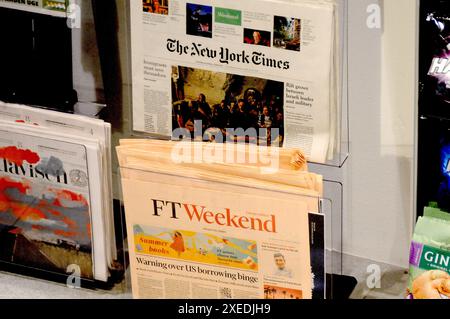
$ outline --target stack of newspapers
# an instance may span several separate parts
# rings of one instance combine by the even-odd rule
[[[153,1],[131,0],[130,5],[131,53],[133,80],[132,91],[133,104],[132,109],[133,131],[157,137],[223,142],[235,142],[246,141],[254,144],[301,148],[309,161],[325,163],[334,159],[341,151],[341,128],[343,67],[345,0],[325,0],[321,1],[303,0],[253,0],[239,1],[217,0],[183,0]]]
[[[0,103],[0,262],[50,273],[61,274],[73,274],[83,279],[107,282],[110,275],[111,266],[117,257],[113,220],[111,187],[111,130],[110,125],[100,120],[19,105]]]
[[[122,187],[127,227],[133,294],[135,298],[180,298],[195,299],[236,298],[297,299],[324,298],[325,286],[324,217],[321,213],[320,204],[323,188],[322,176],[307,171],[306,157],[299,150],[261,147],[251,145],[161,141],[160,140],[122,140],[117,152],[121,168]]]

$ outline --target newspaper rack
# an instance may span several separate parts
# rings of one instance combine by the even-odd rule
[[[342,275],[342,217],[343,213],[342,204],[342,184],[331,181],[327,182],[330,186],[325,189],[325,199],[316,198],[322,213],[325,215],[326,259],[326,274],[327,298],[338,298],[334,292],[338,284],[335,279]],[[347,0],[337,0],[339,11],[339,26],[341,61],[340,83],[341,99],[341,106],[336,125],[339,137],[339,145],[333,155],[325,163],[317,163],[321,167],[342,168],[349,155],[349,134],[347,88]],[[107,285],[102,285],[98,282],[87,279],[80,278],[82,287],[92,288],[109,289],[123,278],[126,267],[126,249],[122,245],[126,236],[125,224],[121,219],[122,225],[118,220],[125,216],[122,204],[117,199],[114,203],[116,219],[116,231],[120,258],[116,274]],[[108,108],[116,102],[125,106],[124,110],[119,119],[116,115],[122,105],[115,105],[110,113],[113,121],[121,121],[123,116],[123,122],[127,123],[126,117],[133,119],[132,106],[129,110],[125,108],[133,105],[131,86],[124,85],[124,92],[118,93],[122,85],[120,76],[120,67],[116,65],[112,68],[103,68],[112,75],[108,77],[112,83],[105,83],[105,90],[115,91],[109,95],[119,94],[121,103],[108,100]],[[40,271],[34,268],[23,268],[9,262],[0,262],[0,269],[27,275],[39,278],[46,279],[64,284],[70,284],[74,278],[71,274],[64,274]],[[120,35],[126,32],[125,39],[115,40],[119,42],[111,45],[115,50],[117,45],[122,49],[126,46],[122,68],[125,73],[125,77],[131,79],[133,75],[131,69],[133,53],[127,39],[131,38],[129,15],[124,19],[118,18],[119,27],[114,24],[120,31]],[[165,137],[139,133],[131,126],[125,129],[125,135],[161,139]],[[109,46],[103,46],[100,50],[101,59],[108,59],[109,51]],[[127,7],[129,12],[131,5],[129,1],[114,3],[114,10],[119,4]],[[122,292],[129,283],[128,279],[120,285]],[[115,32],[116,30],[106,28],[97,33]],[[119,90],[110,89],[113,84]],[[91,109],[96,110],[96,106]],[[110,3],[106,7],[110,7]]]
[[[108,92],[108,107],[111,121],[118,124],[117,138],[135,137],[157,139],[169,139],[165,136],[141,133],[133,128],[133,119],[136,115],[133,111],[133,88],[136,84],[136,76],[132,66],[136,56],[131,44],[132,32],[132,25],[139,22],[131,20],[130,10],[133,5],[140,6],[143,2],[139,0],[127,1],[117,1],[110,4],[105,4],[101,1],[95,0],[94,11],[101,12],[100,19],[95,18],[96,23],[100,21],[97,31],[97,36],[102,38],[103,44],[99,49],[103,68],[105,87]],[[340,107],[337,117],[336,124],[339,140],[338,145],[333,155],[327,161],[319,163],[310,162],[312,171],[322,174],[326,180],[324,198],[321,206],[326,217],[327,231],[327,250],[334,253],[328,254],[327,263],[327,271],[330,275],[328,282],[328,288],[333,287],[328,295],[340,299],[341,295],[337,296],[332,290],[339,291],[346,290],[341,286],[352,286],[354,280],[349,278],[350,284],[341,280],[343,272],[342,242],[344,205],[343,200],[343,185],[335,179],[335,171],[341,176],[342,169],[350,154],[349,137],[348,64],[348,0],[336,0],[338,11],[339,56],[341,68],[336,77],[340,78],[338,90],[341,94],[338,100]],[[114,164],[114,173],[117,189],[121,184],[119,174]],[[349,287],[344,294],[345,298],[349,296],[353,287]],[[277,5],[282,5],[283,1],[276,1]],[[164,1],[159,3],[163,6],[168,2]],[[120,190],[116,189],[116,194],[121,194]],[[121,212],[124,217],[125,212]]]
[[[113,204],[114,212],[114,225],[116,252],[112,263],[108,268],[108,274],[107,281],[96,280],[93,274],[95,268],[94,255],[94,247],[86,247],[75,241],[50,237],[39,240],[22,231],[18,222],[19,218],[8,226],[0,225],[0,240],[2,244],[0,252],[0,272],[6,272],[11,275],[15,275],[29,277],[29,279],[44,280],[69,288],[84,288],[92,290],[103,290],[114,295],[125,292],[126,286],[124,279],[126,268],[126,255],[124,247],[124,227],[121,212],[120,201],[114,200]],[[10,206],[20,210],[21,215],[32,214],[41,209],[50,214],[60,214],[55,203],[44,197],[40,203],[34,199],[26,206],[21,202],[13,202]],[[65,259],[69,254],[74,263],[67,266]],[[59,258],[58,254],[62,254],[63,258]],[[93,236],[92,243],[96,240]]]
[[[107,291],[112,294],[117,294],[125,292],[126,286],[124,280],[126,268],[126,257],[124,241],[122,211],[119,200],[112,199],[114,225],[116,256],[108,270],[109,276],[107,281],[94,280],[94,277],[87,276],[89,267],[95,269],[94,257],[91,261],[92,265],[87,264],[87,258],[95,249],[87,250],[81,244],[67,240],[49,238],[45,241],[37,243],[36,240],[21,232],[17,220],[9,226],[0,226],[0,238],[2,245],[0,252],[0,270],[16,275],[30,277],[30,279],[38,279],[45,280],[71,288],[82,288]],[[98,118],[98,113],[107,107],[96,103],[78,103],[76,114],[87,116],[93,118]],[[77,261],[64,269],[59,263],[57,255],[53,252],[60,248],[70,248],[72,259]],[[21,207],[21,214],[25,215],[28,211],[33,212],[42,204],[33,199],[26,207]],[[47,207],[49,214],[58,214],[52,203]],[[45,250],[38,249],[39,245],[47,246]],[[27,262],[23,258],[24,254],[28,254]],[[49,109],[44,107],[36,107],[45,110]],[[23,203],[17,203],[18,208]],[[91,241],[96,241],[94,236]]]
[[[348,0],[336,0],[337,5],[338,34],[340,40],[338,46],[340,69],[338,76],[339,108],[336,123],[338,135],[338,145],[333,155],[324,162],[318,162],[310,161],[312,171],[323,174],[325,179],[325,187],[324,198],[320,199],[322,211],[325,215],[326,225],[327,275],[327,298],[348,298],[356,284],[354,278],[344,276],[343,271],[342,239],[343,237],[344,187],[335,176],[340,176],[350,154],[349,135],[349,111],[348,88]],[[143,133],[133,127],[133,118],[137,116],[133,111],[133,87],[143,84],[136,79],[136,75],[133,71],[133,60],[136,56],[131,44],[132,32],[132,24],[139,22],[131,20],[131,10],[132,2],[127,1],[122,8],[126,13],[119,19],[122,31],[126,34],[126,40],[121,47],[126,62],[124,65],[128,81],[125,87],[123,115],[126,119],[123,128],[125,136],[154,139],[170,139],[169,137],[156,134]],[[277,5],[282,5],[282,2],[277,2]]]
[[[112,264],[108,268],[109,275],[107,281],[101,281],[88,274],[90,269],[95,270],[94,256],[88,263],[87,259],[94,251],[93,247],[88,249],[75,241],[51,238],[39,242],[21,231],[18,224],[19,218],[9,226],[0,226],[0,238],[2,245],[0,252],[0,272],[4,271],[14,275],[30,277],[29,279],[45,280],[70,288],[84,288],[92,290],[101,290],[113,294],[125,293],[126,285],[124,281],[126,269],[126,256],[124,244],[124,240],[122,212],[120,201],[111,199],[113,207],[114,231],[115,251]],[[95,103],[78,104],[78,114],[94,118],[98,118],[98,114],[106,106]],[[34,199],[26,206],[21,202],[13,203],[11,207],[16,204],[20,209],[20,214],[25,215],[41,208],[42,203]],[[65,268],[55,252],[60,248],[69,248],[72,260],[77,261]],[[58,214],[57,207],[48,199],[42,198],[48,204],[44,208],[48,214]],[[49,109],[44,107],[36,107],[45,110]],[[39,248],[44,245],[46,249]],[[96,240],[93,236],[92,243]]]
[[[343,259],[342,250],[344,202],[344,186],[335,175],[342,176],[343,168],[350,154],[349,131],[348,69],[348,0],[336,0],[337,5],[338,35],[340,40],[338,46],[340,69],[338,76],[338,86],[337,91],[341,93],[338,102],[340,106],[336,121],[338,136],[338,145],[335,152],[324,162],[317,162],[311,161],[311,170],[324,175],[325,185],[324,199],[321,199],[323,213],[325,214],[327,240],[326,244],[327,252],[327,285],[329,298],[348,298],[356,284],[354,278],[346,277],[343,273]],[[168,137],[155,134],[143,133],[133,127],[133,118],[137,116],[133,111],[133,87],[143,84],[137,80],[132,65],[136,56],[131,44],[132,32],[132,24],[139,22],[131,20],[131,10],[132,2],[127,1],[122,8],[126,13],[122,15],[120,24],[126,35],[125,47],[122,51],[126,61],[125,67],[129,84],[125,87],[124,102],[126,106],[123,111],[123,115],[128,119],[124,122],[124,129],[125,135],[142,138],[159,139],[169,139]],[[282,5],[282,2],[277,2],[277,5]]]

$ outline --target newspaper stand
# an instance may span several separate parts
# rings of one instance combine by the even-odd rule
[[[114,200],[113,204],[115,241],[117,258],[113,262],[109,270],[109,278],[106,282],[84,277],[79,272],[81,268],[76,264],[68,266],[65,273],[53,266],[51,262],[44,253],[36,251],[33,257],[36,260],[40,260],[40,265],[48,269],[56,269],[54,270],[45,270],[31,266],[26,266],[21,260],[22,249],[33,247],[34,243],[28,238],[20,233],[14,232],[14,224],[10,227],[0,227],[0,235],[2,242],[6,244],[1,247],[0,258],[0,270],[21,276],[50,281],[70,288],[84,288],[94,290],[103,290],[116,294],[125,292],[126,286],[124,279],[126,268],[126,254],[124,244],[124,226],[121,213],[122,213],[121,205],[119,200]],[[97,114],[97,110],[105,108],[95,103],[84,103],[82,115],[89,114],[94,118]],[[33,201],[26,207],[22,208],[24,212],[35,209],[37,203]],[[53,242],[50,244],[59,245],[75,245],[74,243],[68,242]]]
[[[0,236],[3,242],[10,243],[6,246],[2,246],[0,254],[0,271],[4,271],[16,275],[50,281],[69,288],[82,288],[103,291],[113,294],[118,294],[126,292],[127,286],[125,279],[127,262],[126,247],[124,246],[125,236],[123,231],[125,226],[122,216],[122,208],[119,200],[114,199],[113,204],[115,241],[117,250],[116,253],[117,257],[113,262],[109,270],[110,275],[107,282],[104,282],[80,276],[78,265],[70,265],[65,274],[58,270],[52,271],[48,271],[20,264],[20,245],[35,245],[25,237],[12,231],[15,227],[9,228],[0,228]],[[96,103],[78,103],[74,113],[91,117],[98,118],[100,113],[106,109],[106,106]],[[48,257],[40,253],[36,253],[35,258],[41,258],[44,265]],[[31,210],[36,203],[31,202],[29,207]],[[19,256],[8,259],[6,256]],[[71,245],[71,243],[62,243],[62,246],[66,244]],[[28,209],[24,207],[24,212]],[[41,109],[49,109],[43,107]]]
[[[336,125],[339,138],[339,145],[333,155],[324,163],[310,163],[310,171],[324,175],[324,198],[320,199],[322,211],[325,215],[326,233],[326,269],[327,273],[326,280],[327,291],[326,298],[331,299],[344,299],[349,298],[357,283],[356,278],[345,276],[343,268],[344,259],[343,250],[343,234],[345,230],[343,224],[343,215],[345,211],[344,202],[344,185],[342,179],[345,165],[350,154],[349,137],[348,76],[348,0],[337,0],[339,37],[340,63],[341,67],[338,75],[340,86],[337,90],[340,94],[337,121]],[[128,119],[127,124],[128,136],[155,139],[169,139],[162,136],[146,134],[135,131],[132,124],[133,115],[132,108],[132,85],[127,86],[126,94],[129,98],[125,101],[128,107],[124,114]],[[132,54],[129,41],[127,41],[128,50],[125,51],[128,76],[131,84],[133,78],[131,67]],[[126,26],[128,34],[130,40],[130,3],[126,4],[127,13]]]
[[[326,297],[330,299],[345,298],[349,296],[354,286],[354,279],[343,276],[342,234],[344,230],[342,221],[344,212],[343,201],[343,185],[335,176],[340,175],[349,155],[349,139],[347,81],[347,0],[338,0],[340,21],[339,28],[342,63],[340,81],[342,85],[339,89],[342,97],[337,126],[340,138],[340,146],[326,163],[310,163],[310,170],[323,175],[325,179],[325,190],[323,199],[316,198],[325,216],[326,258],[326,282],[327,292]],[[107,108],[103,109],[101,116],[109,117],[111,122],[122,130],[117,137],[143,136],[134,131],[129,124],[133,115],[131,111],[132,102],[131,85],[131,61],[132,53],[129,46],[130,30],[129,12],[130,6],[130,1],[115,1],[111,3],[95,0],[93,5],[103,78]],[[111,278],[111,282],[105,285],[91,280],[81,279],[82,287],[105,289],[109,289],[122,280],[127,272],[126,246],[122,245],[127,237],[122,203],[117,199],[114,204],[115,208],[116,229],[119,260],[117,270]],[[44,272],[30,268],[19,267],[11,263],[1,262],[1,270],[13,272],[66,284],[74,280],[72,275]],[[97,115],[101,107],[93,102],[91,106],[83,105],[83,112],[92,115]],[[121,292],[129,288],[129,278],[123,283],[119,284]],[[149,138],[163,138],[159,136],[144,136]],[[76,35],[79,29],[75,29],[71,31]],[[121,185],[119,178],[114,179]]]

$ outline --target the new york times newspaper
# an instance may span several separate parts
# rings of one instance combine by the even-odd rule
[[[318,198],[267,191],[230,185],[208,181],[193,181],[186,178],[122,168],[122,182],[127,221],[133,294],[135,298],[152,298],[208,299],[225,298],[248,299],[303,299],[312,297],[312,277],[311,270],[308,213],[318,211]]]
[[[298,1],[293,3],[263,0],[230,1],[220,0],[200,0],[196,1],[176,0],[131,0],[131,48],[133,83],[133,131],[166,136],[201,139],[215,142],[244,140],[253,143],[301,148],[312,161],[322,162],[326,160],[330,142],[335,136],[330,130],[330,109],[337,94],[330,94],[334,84],[331,79],[333,70],[334,8],[332,2],[317,2]]]

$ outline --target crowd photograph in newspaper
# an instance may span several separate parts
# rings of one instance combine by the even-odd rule
[[[172,78],[173,128],[180,128],[188,130],[192,137],[194,137],[196,121],[201,127],[201,135],[205,141],[226,142],[249,142],[255,144],[281,146],[283,142],[284,112],[284,83],[265,79],[210,71],[185,67],[173,67]],[[245,133],[235,130],[239,128],[244,129]]]

